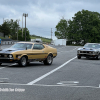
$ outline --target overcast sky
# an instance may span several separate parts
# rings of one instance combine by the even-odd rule
[[[20,23],[19,21],[20,27],[22,27],[22,14],[24,13],[28,13],[28,17],[26,19],[26,26],[29,30],[31,35],[34,34],[40,36],[51,38],[51,27],[52,29],[53,35],[53,39],[56,39],[54,35],[55,29],[56,26],[62,17],[64,17],[66,20],[71,19],[75,16],[73,15],[79,11],[82,11],[82,9],[92,11],[99,12],[100,14],[100,0],[0,0],[0,25],[3,24],[3,17],[6,21],[6,19],[12,19],[17,20],[15,19],[20,19]],[[23,27],[25,27],[25,17],[23,17]]]

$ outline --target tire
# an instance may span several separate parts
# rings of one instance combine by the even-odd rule
[[[81,56],[77,55],[77,58],[80,59],[81,59]]]
[[[48,55],[48,57],[43,61],[45,65],[51,65],[53,61],[53,56],[52,55]]]
[[[99,55],[95,58],[98,60],[100,59],[100,54],[97,54]]]
[[[0,65],[2,64],[1,62]]]
[[[25,67],[27,64],[27,58],[24,56],[20,59],[19,64],[20,66]]]

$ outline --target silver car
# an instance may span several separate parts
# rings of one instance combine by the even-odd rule
[[[80,59],[82,58],[80,57],[84,57],[88,58],[92,57],[93,58],[100,59],[100,44],[98,43],[86,43],[84,46],[84,47],[78,49],[77,52],[77,58]]]

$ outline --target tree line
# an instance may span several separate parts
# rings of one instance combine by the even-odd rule
[[[9,38],[10,38],[14,40],[18,40],[17,39],[21,41],[24,41],[25,39],[25,28],[23,28],[23,36],[22,33],[22,29],[17,22],[17,19],[15,22],[12,18],[11,20],[4,21],[2,25],[0,25],[0,33],[1,31],[4,35],[4,38],[6,34]],[[30,40],[30,36],[29,31],[26,27],[26,41],[29,41]]]
[[[67,39],[69,44],[72,44],[72,42],[76,42],[76,44],[80,44],[80,43],[84,44],[88,42],[93,43],[93,42],[96,43],[100,43],[100,13],[96,12],[94,12],[86,10],[81,10],[83,11],[77,11],[79,12],[75,13],[74,17],[72,17],[72,20],[66,20],[63,18],[60,20],[56,26],[55,36],[59,39]]]

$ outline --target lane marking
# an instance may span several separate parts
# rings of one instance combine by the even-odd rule
[[[58,83],[56,84],[67,84],[65,85],[70,84],[78,84],[80,82],[76,81],[61,81]]]
[[[78,86],[66,85],[50,85],[38,84],[33,84],[33,86],[37,86],[48,87],[67,87],[80,88],[89,88],[100,89],[100,87],[92,86]],[[0,85],[15,85],[20,86],[18,85],[23,86],[31,86],[27,84],[14,83],[0,83]]]
[[[74,86],[72,85],[76,85],[80,82],[76,81],[60,81],[60,82],[56,84],[61,85],[69,85],[67,86],[71,85]]]
[[[59,85],[63,85],[68,86],[72,85],[70,86],[76,85],[78,84],[69,84],[57,83]]]
[[[78,81],[61,81],[60,83],[66,84],[69,83],[76,83],[76,84],[80,82]]]
[[[77,56],[69,60],[60,66],[49,72],[38,78],[26,84],[31,85],[32,85],[37,82],[43,79],[53,73],[60,69],[70,62],[76,58],[77,58]]]

